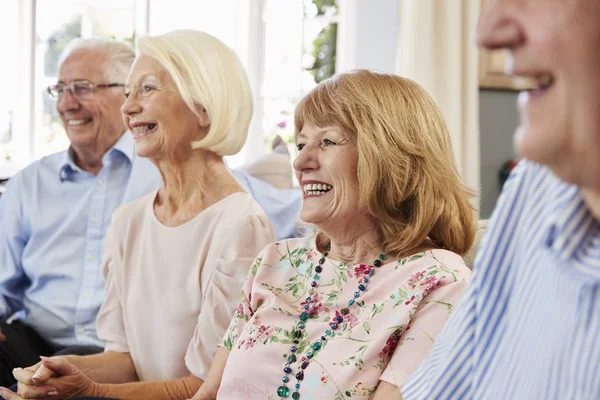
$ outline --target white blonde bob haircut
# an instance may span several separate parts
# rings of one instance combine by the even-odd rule
[[[139,37],[136,43],[138,56],[143,53],[159,62],[171,77],[188,107],[200,118],[199,108],[204,107],[210,120],[210,127],[205,137],[191,143],[193,149],[199,148],[209,150],[220,156],[232,155],[238,153],[245,143],[253,111],[253,98],[247,75],[240,61],[233,51],[218,39],[204,32],[193,30],[176,30],[162,35]]]

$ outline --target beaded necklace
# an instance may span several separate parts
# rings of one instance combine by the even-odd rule
[[[348,302],[348,307],[342,308],[338,316],[333,318],[329,325],[330,329],[327,329],[320,339],[310,345],[306,354],[299,360],[302,362],[298,371],[295,375],[296,381],[292,395],[292,399],[296,400],[300,399],[300,389],[301,383],[304,378],[304,370],[310,365],[310,360],[317,355],[327,340],[335,334],[333,333],[343,321],[342,315],[349,315],[349,307],[352,307],[360,296],[362,292],[366,291],[370,278],[375,274],[375,269],[381,267],[387,256],[383,253],[373,262],[373,266],[369,266],[366,276],[358,280],[358,290],[354,293],[352,298]],[[277,395],[281,398],[285,398],[289,396],[290,390],[287,385],[290,381],[290,377],[294,372],[291,366],[298,360],[297,355],[299,340],[303,335],[306,323],[310,316],[309,313],[310,305],[317,300],[311,297],[314,293],[320,279],[320,274],[323,269],[322,265],[324,264],[330,250],[330,245],[318,261],[309,292],[309,297],[306,298],[304,310],[299,317],[300,320],[290,334],[294,337],[293,344],[288,350],[292,353],[287,358],[283,369],[284,375],[282,379],[283,384],[277,388]]]

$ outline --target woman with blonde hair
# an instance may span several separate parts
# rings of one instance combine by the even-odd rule
[[[137,155],[150,159],[157,167],[163,179],[162,188],[121,207],[115,213],[107,235],[103,265],[106,282],[106,296],[97,319],[98,336],[105,342],[105,353],[91,356],[44,359],[40,364],[14,373],[19,382],[18,395],[4,390],[6,399],[31,398],[71,398],[81,396],[98,396],[123,399],[180,399],[194,395],[205,378],[214,354],[236,308],[242,283],[254,258],[275,236],[268,218],[249,194],[244,191],[224,164],[223,156],[237,153],[245,142],[252,113],[252,95],[244,69],[233,52],[217,39],[205,33],[187,30],[137,40],[138,54],[125,85],[126,100],[121,109],[125,124],[135,139]]]
[[[461,258],[473,243],[477,218],[469,200],[471,194],[460,178],[455,167],[449,135],[440,112],[425,91],[412,81],[391,75],[357,71],[340,75],[320,84],[301,101],[295,112],[295,125],[298,154],[293,166],[305,197],[300,219],[317,227],[316,240],[294,239],[278,242],[266,247],[254,263],[243,287],[242,300],[216,354],[207,379],[193,399],[348,399],[385,399],[400,386],[424,359],[470,279],[470,272]]]

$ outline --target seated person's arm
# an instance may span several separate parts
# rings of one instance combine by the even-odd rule
[[[135,382],[119,384],[99,384],[93,381],[74,365],[67,361],[66,357],[44,358],[38,373],[34,374],[30,368],[23,370],[16,370],[14,374],[19,381],[19,396],[3,391],[4,397],[11,400],[44,398],[52,393],[59,393],[62,399],[83,396],[103,397],[116,398],[126,400],[131,399],[164,400],[169,399],[176,400],[190,397],[199,388],[202,383],[200,379],[192,376],[166,381]],[[115,370],[115,375],[121,371],[125,376],[128,372],[125,357],[132,359],[127,355],[121,354],[119,358],[115,358],[116,353],[109,352],[93,356],[78,357],[79,362],[85,359],[86,367],[95,370],[108,371],[107,365]],[[100,368],[94,363],[111,362],[116,362],[116,364],[104,364],[104,368]]]
[[[376,390],[371,400],[402,400],[400,389],[396,386],[384,381],[381,381]]]
[[[86,392],[97,385],[95,382],[127,382],[136,381],[137,377],[132,359],[128,353],[106,352],[98,354],[85,356],[62,356],[50,358],[44,358],[39,364],[23,369],[17,368],[12,372],[19,385],[19,389],[25,398],[40,398],[45,396],[50,392],[59,390],[63,393],[74,393],[80,390]]]
[[[390,360],[380,379],[380,383],[372,399],[376,400],[391,399],[402,399],[400,389],[431,351],[435,339],[443,328],[450,316],[450,312],[459,302],[469,282],[463,280],[447,284],[433,291],[422,300],[409,324],[398,339],[398,343]]]
[[[232,349],[246,325],[246,321],[253,315],[255,305],[251,300],[252,288],[255,276],[263,258],[262,251],[257,257],[252,266],[248,272],[241,290],[241,301],[234,313],[226,333],[223,337],[213,360],[205,382],[191,400],[209,400],[216,399],[217,393],[220,387],[222,378],[228,358]]]
[[[149,400],[178,400],[188,398],[200,388],[203,383],[202,380],[190,374],[189,376],[167,381],[149,381],[120,384],[104,384],[98,385],[97,389],[92,395],[99,397],[105,397],[126,400],[144,399]]]
[[[6,191],[0,199],[0,321],[4,321],[15,312],[23,308],[22,300],[23,289],[26,285],[27,279],[23,271],[21,261],[24,248],[30,238],[24,226],[24,217],[22,213],[21,189],[19,175],[10,180]],[[0,343],[5,338],[0,334]]]
[[[65,356],[61,357],[68,361],[95,382],[100,383],[119,383],[134,382],[138,380],[133,361],[129,353],[122,353],[111,351],[85,356]]]
[[[204,383],[192,398],[191,400],[215,400],[217,395],[223,373],[230,351],[224,347],[219,347],[216,353],[206,379]]]

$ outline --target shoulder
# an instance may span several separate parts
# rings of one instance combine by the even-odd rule
[[[235,228],[242,229],[245,227],[250,229],[256,224],[262,225],[266,223],[270,225],[268,217],[251,195],[245,192],[239,192],[229,196],[213,206],[209,211],[212,217],[220,219],[220,223],[230,231],[235,232]]]
[[[38,160],[33,162],[18,172],[12,177],[9,179],[8,184],[13,186],[17,185],[21,185],[26,187],[36,181],[41,173],[50,173],[55,175],[57,181],[60,179],[59,174],[62,160],[64,159],[66,151],[63,151],[46,156]]]
[[[432,282],[435,280],[436,285],[441,286],[456,282],[465,282],[470,280],[471,276],[471,271],[466,265],[462,257],[454,252],[442,249],[432,249],[405,258],[398,261],[398,266],[410,275],[409,280],[409,284],[415,284],[422,281],[427,282]]]
[[[479,263],[476,258],[475,269],[482,259],[482,254],[496,260],[498,266],[505,264],[512,254],[510,250],[522,245],[535,246],[543,239],[544,232],[560,218],[566,205],[576,196],[579,190],[577,186],[564,182],[559,178],[547,167],[523,159],[515,169],[507,181],[498,200],[481,243],[478,255]],[[492,259],[487,259],[486,264],[490,263]],[[497,248],[501,243],[502,249]]]
[[[308,237],[297,238],[287,239],[275,242],[266,247],[265,251],[270,253],[274,253],[278,255],[287,255],[294,254],[303,255],[315,248],[314,242],[314,238]]]
[[[23,207],[25,199],[31,200],[41,198],[36,194],[42,193],[44,200],[48,200],[47,198],[52,188],[60,183],[60,177],[59,172],[62,159],[63,160],[65,152],[60,152],[45,157],[30,164],[18,172],[8,180],[6,189],[2,196],[3,207]]]
[[[267,245],[273,242],[276,238],[271,222],[264,212],[248,193],[239,192],[229,196],[205,211],[207,214],[201,219],[197,220],[196,229],[201,229],[205,232],[209,232],[212,236],[212,245],[220,247],[221,257],[226,259],[239,258],[256,258],[257,254]]]
[[[247,215],[254,216],[259,216],[266,215],[262,209],[252,196],[252,195],[246,192],[239,192],[233,194],[229,196],[225,199],[221,201],[223,207],[228,208],[228,214],[235,216],[243,216]]]
[[[156,195],[156,190],[143,196],[139,197],[134,200],[125,203],[117,207],[113,213],[112,218],[112,224],[115,226],[124,226],[129,224],[132,222],[140,222],[149,216],[148,209],[151,205]]]
[[[260,254],[257,260],[259,265],[264,265],[275,266],[282,260],[287,260],[286,263],[290,261],[290,258],[307,258],[313,254],[314,245],[311,238],[294,238],[273,242],[267,245]]]
[[[548,167],[523,159],[512,172],[504,186],[498,202],[500,204],[510,203],[511,207],[527,208],[533,205],[537,206],[548,203],[559,192],[563,191],[565,187],[570,185],[559,179]]]

